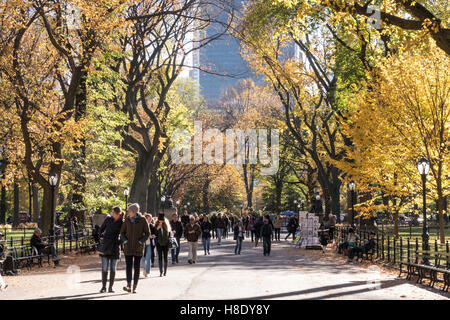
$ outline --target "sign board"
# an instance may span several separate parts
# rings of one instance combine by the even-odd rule
[[[301,232],[301,247],[312,246],[319,244],[318,232],[319,228],[319,218],[312,213],[300,212],[299,215],[299,220]]]

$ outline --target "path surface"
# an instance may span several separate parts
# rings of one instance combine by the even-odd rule
[[[138,288],[138,294],[129,294],[121,290],[125,282],[124,261],[119,263],[114,294],[100,294],[100,267],[99,258],[94,255],[82,257],[77,260],[63,259],[64,267],[41,269],[35,268],[33,272],[14,277],[4,277],[9,286],[7,292],[0,292],[0,300],[13,299],[190,299],[359,299],[449,299],[450,295],[397,278],[397,273],[384,272],[380,267],[371,265],[346,264],[345,259],[336,256],[333,249],[324,254],[319,251],[308,251],[292,248],[288,242],[274,243],[270,258],[262,255],[262,247],[255,248],[248,238],[244,242],[242,255],[234,255],[234,242],[229,238],[219,247],[214,239],[210,256],[204,256],[199,243],[199,262],[193,266],[187,263],[187,244],[183,242],[179,265],[169,265],[167,276],[160,278],[157,263],[148,278],[141,277]],[[71,262],[80,264],[80,273],[67,274],[67,268]]]

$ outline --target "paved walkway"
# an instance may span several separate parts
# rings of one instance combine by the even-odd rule
[[[344,259],[335,255],[334,250],[329,250],[325,255],[320,251],[308,251],[292,248],[288,242],[275,243],[270,257],[263,257],[261,245],[255,248],[248,238],[244,242],[242,255],[234,255],[234,242],[229,238],[219,247],[214,239],[210,256],[204,256],[199,244],[199,262],[193,266],[187,263],[187,244],[182,242],[182,252],[180,256],[180,264],[174,266],[169,265],[167,276],[160,278],[158,267],[152,269],[150,277],[146,278],[141,277],[137,294],[129,294],[121,290],[125,282],[124,261],[120,262],[115,288],[116,294],[100,294],[100,261],[96,255],[86,256],[71,262],[68,258],[63,260],[64,267],[46,270],[35,268],[32,272],[15,277],[4,277],[9,286],[8,291],[0,293],[0,300],[11,299],[179,299],[357,299],[449,299],[450,295],[397,278],[397,272],[385,272],[380,267],[371,265],[346,264]],[[68,273],[67,267],[72,262],[80,265],[80,273]]]

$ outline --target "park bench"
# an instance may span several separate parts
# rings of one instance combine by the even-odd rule
[[[38,266],[42,267],[42,260],[45,255],[39,254],[37,249],[29,245],[22,246],[16,246],[7,249],[11,252],[15,264],[18,269],[25,267],[30,270],[33,264],[37,264]],[[48,264],[50,264],[50,255],[47,255],[48,259],[47,260]]]
[[[411,279],[413,276],[417,276],[417,283],[422,283],[423,279],[429,279],[430,281],[429,286],[434,287],[435,283],[439,281],[438,274],[443,273],[443,282],[444,284],[443,291],[448,291],[450,280],[450,254],[446,253],[436,252],[428,250],[416,250],[415,258],[410,258],[406,261],[400,261],[400,275],[404,272],[407,272],[407,279]],[[431,262],[428,264],[418,263],[420,258],[422,262],[425,258]],[[407,267],[406,271],[401,268],[405,265]],[[435,261],[435,265],[430,264],[434,260]]]
[[[94,239],[90,236],[87,236],[83,238],[80,246],[80,252],[83,253],[87,253],[89,254],[96,251],[96,247],[97,245]]]

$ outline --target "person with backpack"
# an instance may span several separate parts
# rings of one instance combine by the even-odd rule
[[[241,221],[239,220],[237,220],[236,224],[234,227],[234,239],[236,242],[235,251],[235,255],[241,255],[242,243],[245,237],[245,230]]]
[[[128,214],[122,225],[120,232],[125,256],[126,266],[126,272],[127,286],[122,288],[124,291],[129,292],[136,293],[140,272],[140,266],[141,260],[144,255],[145,244],[150,235],[149,225],[146,220],[139,211],[140,209],[139,204],[136,203],[129,206],[127,210]],[[133,279],[133,290],[131,287],[132,277]],[[134,279],[133,276],[133,267],[134,269]]]
[[[262,238],[263,244],[263,252],[264,256],[270,256],[271,248],[271,242],[272,232],[273,230],[271,224],[270,224],[268,219],[264,219],[263,225],[260,228],[260,237]]]
[[[202,241],[205,255],[210,255],[210,250],[211,234],[212,224],[208,221],[208,217],[205,215],[201,224],[200,224],[202,235]]]
[[[114,207],[110,216],[105,219],[99,230],[99,242],[100,244],[98,248],[101,259],[102,265],[102,286],[100,293],[106,292],[106,286],[108,274],[108,269],[110,269],[110,274],[109,293],[114,293],[113,286],[114,285],[117,263],[120,257],[120,247],[119,236],[123,221],[123,215],[120,207]]]

